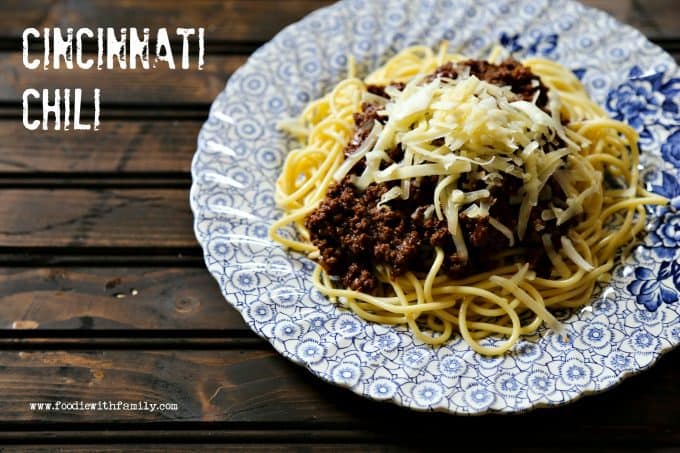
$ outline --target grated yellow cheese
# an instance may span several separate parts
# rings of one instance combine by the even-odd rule
[[[439,219],[446,220],[459,256],[466,259],[467,250],[458,221],[459,212],[472,217],[489,216],[491,188],[500,184],[505,173],[523,181],[518,194],[519,207],[516,232],[494,219],[490,219],[491,225],[507,237],[512,246],[515,236],[521,240],[525,236],[532,208],[537,206],[547,182],[553,174],[567,196],[565,209],[552,206],[552,212],[542,212],[541,218],[557,218],[558,225],[581,212],[584,202],[592,193],[587,190],[580,192],[566,176],[568,170],[561,170],[569,154],[580,150],[559,121],[560,101],[553,92],[550,96],[550,115],[532,103],[521,100],[507,87],[499,87],[464,73],[454,80],[439,78],[428,81],[422,76],[415,77],[400,91],[391,86],[385,91],[389,97],[380,113],[387,116],[387,122],[378,132],[365,156],[367,164],[362,174],[354,180],[361,191],[374,182],[399,181],[399,185],[382,196],[381,205],[398,197],[409,198],[411,180],[427,176],[439,176],[434,192],[433,211]],[[465,174],[468,181],[480,181],[487,187],[481,190],[467,191],[456,188],[460,176]],[[385,151],[401,145],[405,157],[399,162],[391,162]],[[552,144],[558,138],[565,145],[556,149]],[[391,164],[382,170],[378,169],[383,161]],[[598,175],[581,175],[587,178]]]

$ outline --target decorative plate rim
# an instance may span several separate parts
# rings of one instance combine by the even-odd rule
[[[526,405],[514,406],[510,404],[499,408],[490,405],[476,409],[468,407],[466,412],[462,406],[454,404],[445,405],[427,405],[418,403],[414,398],[409,401],[398,400],[395,393],[388,398],[377,398],[369,393],[367,385],[350,385],[333,377],[332,373],[315,370],[311,365],[276,342],[272,334],[268,334],[260,329],[260,323],[247,313],[249,306],[237,302],[233,295],[228,293],[222,275],[212,270],[210,264],[209,235],[201,230],[199,224],[206,207],[199,202],[200,196],[207,190],[212,190],[201,179],[200,159],[206,152],[205,144],[201,139],[211,121],[224,121],[216,118],[220,115],[219,109],[222,102],[226,102],[227,94],[230,84],[235,83],[267,50],[272,48],[292,32],[310,24],[313,20],[326,15],[338,14],[345,5],[363,0],[343,0],[337,3],[315,10],[300,20],[287,26],[268,42],[254,52],[243,65],[234,72],[227,82],[226,86],[211,105],[209,116],[203,125],[197,141],[197,149],[191,162],[192,183],[190,191],[190,204],[194,218],[193,223],[194,233],[202,249],[204,261],[210,273],[220,287],[221,292],[226,301],[239,312],[251,330],[271,344],[277,352],[295,363],[304,367],[312,373],[326,382],[346,388],[361,396],[371,399],[377,399],[419,411],[430,412],[444,412],[461,415],[481,415],[489,413],[520,413],[538,408],[560,406],[577,400],[585,396],[602,392],[619,384],[629,377],[639,373],[652,366],[660,357],[678,346],[680,338],[661,346],[653,352],[653,358],[645,364],[621,371],[615,375],[601,387],[582,389],[559,400],[553,400],[543,397]],[[609,21],[622,30],[626,36],[635,37],[634,45],[647,45],[658,53],[664,54],[663,50],[649,41],[638,30],[611,17],[599,10],[579,4],[571,0],[546,0],[582,12],[587,12],[593,15],[587,22],[594,23],[596,19]],[[678,73],[678,68],[672,60],[667,72],[673,75]],[[383,0],[384,5],[401,4],[400,0]],[[449,0],[434,0],[428,3],[438,4]],[[523,5],[528,2],[519,0],[514,2]],[[463,0],[462,3],[471,4],[470,0]],[[300,338],[291,341],[301,342]],[[495,377],[500,375],[497,369]]]

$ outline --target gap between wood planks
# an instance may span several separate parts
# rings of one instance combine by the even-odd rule
[[[191,185],[191,175],[187,173],[157,173],[153,172],[145,173],[101,173],[95,172],[83,174],[64,172],[26,173],[0,173],[0,189],[110,189],[114,188],[123,189],[189,189]]]
[[[0,330],[0,350],[7,351],[64,351],[103,350],[123,351],[130,350],[153,351],[182,350],[271,350],[269,343],[247,330],[230,332],[220,331],[197,331],[175,330],[163,336],[163,332],[138,330],[94,331],[56,331],[42,330],[38,331],[22,330]],[[28,334],[35,334],[40,336],[29,337]]]
[[[72,422],[64,423],[25,422],[5,424],[0,432],[0,442],[6,445],[23,445],[27,444],[55,446],[62,443],[69,446],[77,445],[82,446],[92,444],[99,447],[103,444],[114,447],[117,442],[128,447],[130,443],[140,443],[144,450],[171,441],[170,450],[161,445],[163,451],[173,451],[171,446],[180,447],[180,451],[208,442],[206,446],[215,448],[215,444],[228,446],[230,452],[235,447],[244,452],[257,451],[273,452],[284,451],[327,452],[347,451],[368,452],[406,452],[421,451],[427,445],[437,451],[446,440],[437,435],[418,438],[415,432],[401,437],[397,444],[394,432],[382,427],[333,424],[326,426],[316,423],[256,423],[208,422],[204,423],[184,422],[165,423],[145,422],[142,428],[139,423],[98,423]],[[632,429],[630,434],[615,440],[605,438],[596,440],[590,437],[593,433],[584,433],[581,439],[564,435],[549,440],[545,434],[537,436],[521,435],[515,440],[522,440],[521,450],[514,449],[515,444],[509,438],[522,432],[522,427],[515,423],[510,423],[518,430],[513,433],[506,429],[502,435],[489,437],[484,444],[484,452],[495,453],[511,453],[519,451],[534,453],[545,452],[548,444],[551,451],[558,453],[577,451],[587,453],[605,453],[670,452],[676,450],[651,444],[649,436],[633,438],[640,430]],[[469,427],[477,425],[483,430],[482,423],[467,422],[470,418],[451,416],[449,422],[457,433],[463,432],[461,426]],[[578,426],[571,426],[567,431],[578,429]],[[440,434],[446,432],[443,425]],[[220,452],[225,447],[217,447]],[[464,440],[460,445],[467,445]]]
[[[33,268],[38,267],[80,267],[95,266],[103,268],[118,267],[154,267],[205,268],[201,246],[194,247],[51,247],[0,247],[0,261],[4,266]]]

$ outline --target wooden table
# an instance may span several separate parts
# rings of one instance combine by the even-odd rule
[[[238,314],[225,301],[204,266],[201,251],[194,238],[188,200],[189,168],[198,132],[211,103],[233,71],[246,60],[246,56],[287,24],[329,2],[310,0],[210,0],[190,2],[79,0],[11,0],[0,3],[0,150],[0,443],[79,445],[82,449],[111,448],[130,442],[145,448],[209,448],[222,443],[234,449],[276,451],[289,447],[308,447],[309,451],[333,450],[344,445],[360,450],[406,449],[441,442],[454,449],[464,440],[477,440],[492,450],[505,451],[526,447],[533,451],[556,449],[669,451],[680,447],[680,350],[667,354],[651,369],[602,394],[590,396],[565,407],[537,410],[521,416],[461,417],[413,412],[390,405],[372,402],[322,382],[303,369],[278,356],[270,346],[250,332]],[[208,42],[205,71],[176,71],[29,71],[22,66],[20,37],[24,28],[61,26],[174,27],[205,26]],[[26,131],[22,125],[19,99],[25,88],[101,88],[105,94],[100,132]],[[676,0],[588,0],[638,28],[677,57],[680,53],[680,3]],[[31,411],[28,403],[83,400],[177,402],[177,411]],[[480,430],[488,433],[481,438],[472,432]]]

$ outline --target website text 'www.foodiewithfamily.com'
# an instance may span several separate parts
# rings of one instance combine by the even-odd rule
[[[28,403],[30,411],[45,412],[87,411],[126,411],[155,413],[153,412],[178,411],[178,404],[169,402],[131,401],[124,401],[120,400],[116,401],[109,400],[87,401],[80,400],[68,401],[57,401],[48,402],[32,402]]]

